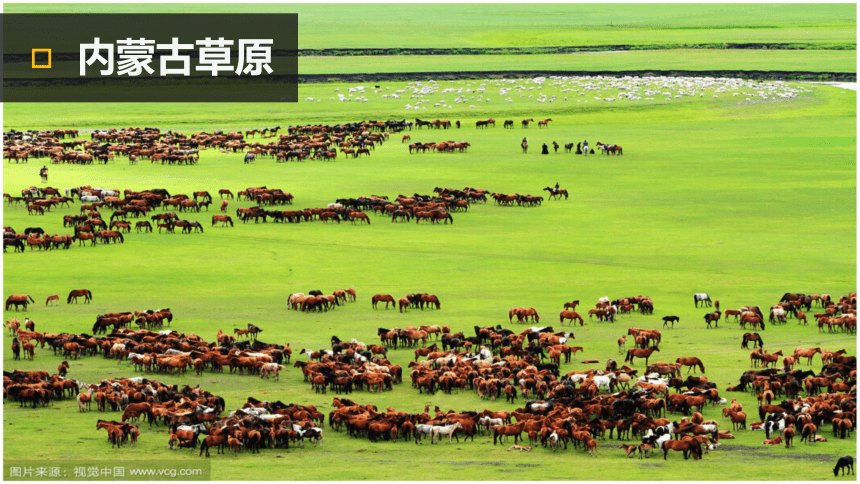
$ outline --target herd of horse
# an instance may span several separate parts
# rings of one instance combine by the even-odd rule
[[[336,159],[338,147],[355,156],[361,153],[369,154],[368,150],[388,139],[391,132],[400,132],[413,124],[397,120],[383,122],[365,121],[332,125],[307,125],[289,127],[289,134],[279,135],[277,140],[266,143],[248,141],[257,133],[268,139],[276,136],[281,127],[257,129],[243,132],[202,132],[189,135],[171,131],[163,132],[158,128],[99,129],[91,132],[91,140],[59,141],[57,133],[64,133],[71,130],[12,131],[4,132],[4,152],[7,159],[27,162],[30,156],[37,158],[49,157],[52,163],[91,164],[94,160],[106,163],[119,157],[126,156],[130,165],[136,165],[139,160],[150,159],[151,163],[172,164],[197,164],[201,150],[214,149],[222,153],[246,153],[245,162],[253,161],[257,156],[274,158],[279,161],[314,159]]]
[[[371,299],[373,309],[377,309],[380,302],[386,303],[384,309],[388,309],[389,302],[394,308],[397,304],[400,312],[404,312],[404,309],[414,308],[423,310],[425,303],[431,310],[435,305],[435,309],[440,309],[441,305],[437,296],[424,293],[416,293],[414,294],[409,294],[402,298],[399,298],[396,302],[393,296],[385,294],[376,294]]]
[[[9,310],[13,306],[15,307],[15,311],[18,311],[19,306],[23,306],[23,310],[26,311],[29,304],[36,301],[29,295],[10,295],[6,301],[5,310]],[[78,302],[78,297],[83,297],[86,304],[92,301],[92,294],[90,290],[86,289],[81,289],[79,290],[71,290],[67,298],[67,304],[76,303]],[[46,301],[46,306],[53,300],[59,300],[58,296],[55,295],[47,297]]]
[[[594,455],[607,432],[619,440],[641,439],[641,445],[621,445],[628,457],[662,451],[665,460],[672,450],[697,460],[734,435],[701,416],[707,405],[728,402],[705,376],[690,376],[681,381],[682,370],[705,373],[705,363],[695,356],[677,358],[674,363],[652,363],[647,359],[660,349],[662,336],[658,330],[628,328],[627,337],[634,337],[637,346],[628,350],[623,366],[609,359],[605,370],[561,372],[562,356],[567,364],[584,348],[571,345],[574,334],[536,325],[516,333],[498,326],[474,327],[474,337],[452,332],[448,325],[379,329],[380,346],[331,337],[331,350],[301,350],[310,359],[293,364],[317,392],[391,391],[403,378],[403,368],[387,360],[391,348],[414,347],[415,360],[408,365],[408,378],[419,393],[470,391],[489,402],[504,395],[509,402],[524,401],[523,407],[508,412],[444,412],[410,414],[389,408],[382,414],[375,407],[337,398],[328,425],[336,431],[346,428],[351,437],[420,443],[425,435],[435,444],[439,437],[449,440],[493,434],[494,446],[511,436],[556,451],[570,444]],[[92,386],[45,372],[38,383],[26,373],[3,379],[8,394],[20,402],[49,404],[55,391],[76,393],[80,411],[86,411],[94,399],[101,411],[123,411],[122,422],[100,420],[97,428],[107,430],[110,444],[117,446],[140,435],[132,422],[145,417],[150,424],[168,424],[171,448],[193,447],[201,441],[201,456],[212,448],[251,451],[282,446],[309,438],[321,446],[323,416],[317,410],[249,399],[244,407],[222,418],[223,403],[193,401],[200,388],[183,390],[187,404],[175,408],[176,400],[164,400],[161,396],[177,390],[148,379],[123,379]],[[750,364],[764,366],[745,372],[738,385],[727,391],[750,391],[759,398],[759,421],[749,426],[765,430],[769,443],[784,442],[790,447],[796,432],[803,442],[820,442],[823,424],[832,424],[835,437],[848,438],[855,424],[856,404],[850,393],[856,371],[856,358],[843,351],[797,348],[791,357],[765,351],[758,333],[746,333],[741,347],[755,343]],[[222,371],[224,367],[266,378],[283,370],[291,352],[289,346],[269,345],[254,338],[261,329],[250,323],[247,330],[234,330],[237,339],[247,335],[248,341],[236,342],[234,336],[218,331],[216,347],[193,335],[117,328],[103,339],[82,335],[58,335],[19,330],[16,342],[48,344],[56,349],[78,340],[78,350],[63,355],[74,356],[90,348],[146,371],[172,374],[188,369]],[[649,297],[639,296],[618,299],[600,298],[597,305],[603,310],[638,305],[640,311],[654,308]],[[734,401],[722,411],[736,430],[748,428],[744,408]],[[540,322],[534,308],[511,308],[508,321]],[[821,373],[791,369],[803,357],[808,365],[818,353],[824,366]],[[436,304],[423,293],[403,297],[408,305]],[[841,310],[851,311],[857,297],[851,294],[840,299]],[[576,311],[580,301],[565,302],[563,314]],[[636,358],[645,358],[644,377],[634,367]],[[685,414],[678,422],[667,419],[669,411]],[[789,399],[778,405],[770,403],[782,394]],[[119,312],[99,316],[99,320],[118,317]],[[395,301],[374,297],[373,303]],[[783,369],[774,368],[782,356]]]
[[[181,220],[176,212],[166,210],[176,206],[179,211],[208,209],[214,197],[207,191],[194,191],[193,198],[183,194],[171,194],[165,189],[153,189],[136,192],[128,189],[123,191],[124,198],[119,198],[120,190],[88,186],[66,189],[67,194],[81,198],[81,215],[63,215],[63,226],[73,228],[74,234],[51,236],[40,227],[29,227],[22,233],[17,233],[12,227],[4,226],[4,253],[11,245],[16,252],[24,252],[27,244],[32,250],[68,249],[78,240],[78,246],[112,243],[124,243],[124,233],[131,233],[133,222],[136,233],[152,233],[156,225],[159,233],[174,233],[177,227],[182,228],[182,233],[204,233],[203,223],[192,220]],[[473,202],[485,202],[490,195],[499,206],[540,206],[544,197],[530,195],[493,193],[480,189],[467,187],[463,190],[436,187],[437,196],[415,194],[411,196],[400,195],[391,203],[386,196],[360,197],[356,199],[340,199],[324,208],[307,208],[300,210],[274,210],[265,208],[265,205],[292,204],[294,196],[282,190],[263,187],[250,187],[234,196],[230,189],[219,189],[222,214],[212,216],[211,225],[234,226],[233,217],[225,214],[229,202],[223,198],[244,199],[257,202],[258,206],[236,209],[236,215],[244,224],[253,219],[255,223],[271,221],[285,223],[295,223],[318,220],[324,223],[346,221],[371,224],[370,216],[361,209],[390,216],[392,221],[428,221],[434,224],[453,222],[452,212],[467,212]],[[74,198],[60,197],[59,188],[24,189],[27,201],[42,204],[49,209],[51,205],[73,202]],[[550,199],[570,196],[567,191],[545,187]],[[147,215],[160,206],[164,211],[150,216],[150,220],[134,222],[128,219]],[[113,209],[109,223],[104,220],[99,210],[105,207]],[[5,193],[11,204],[16,200]],[[33,198],[50,195],[54,198]]]

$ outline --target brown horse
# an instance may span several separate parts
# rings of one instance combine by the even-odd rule
[[[529,119],[525,119],[521,122],[522,126],[522,128],[528,128],[529,123],[534,121],[534,119],[530,118]]]
[[[713,321],[714,327],[718,327],[718,323],[721,317],[721,311],[715,311],[715,312],[704,315],[704,319],[707,324],[707,328],[710,328]]]
[[[48,306],[51,300],[52,301],[57,301],[58,304],[59,302],[59,296],[57,295],[51,295],[53,296],[49,296],[46,300],[46,306]]]
[[[90,290],[86,289],[79,290],[72,290],[69,295],[67,299],[67,304],[71,303],[73,299],[77,304],[77,298],[82,295],[85,299],[85,303],[88,303],[92,301],[92,295]]]
[[[689,366],[691,370],[695,373],[695,368],[697,365],[703,374],[705,369],[701,360],[697,357],[683,357],[676,359],[676,363],[680,364],[682,366]]]
[[[410,304],[409,300],[406,298],[400,298],[398,301],[399,305],[399,309],[401,313],[403,312],[404,308],[408,308]],[[387,308],[387,304],[386,302],[386,306]]]
[[[368,226],[370,224],[370,220],[367,214],[362,212],[351,212],[349,215],[350,220],[352,224],[355,224],[356,219],[360,220],[361,223],[367,222]]]
[[[539,316],[534,308],[515,308],[517,312],[514,312],[518,318],[518,322],[527,322],[530,315],[532,318],[532,322],[539,322]]]
[[[569,195],[567,190],[565,189],[560,189],[556,192],[550,187],[546,187],[542,190],[548,191],[550,193],[549,197],[550,199],[559,198],[564,195],[565,200],[567,200]]]
[[[420,307],[423,311],[424,304],[427,304],[429,308],[435,305],[436,309],[440,309],[440,303],[436,295],[428,295],[424,294],[426,295],[421,295],[420,300]]]
[[[575,301],[565,303],[564,306],[565,311],[567,309],[574,310],[576,307],[581,302],[578,300],[573,300]]]
[[[230,190],[226,189],[220,189],[219,191],[219,195],[223,200],[223,198],[225,195],[229,197],[227,198],[235,198],[233,194]]]
[[[30,302],[35,302],[30,295],[10,295],[7,299],[5,309],[8,311],[11,305],[15,304],[15,309],[17,312],[19,304],[24,306],[24,311],[26,311],[27,307]]]
[[[373,309],[377,309],[377,302],[386,302],[385,309],[389,308],[387,307],[390,302],[394,308],[396,303],[394,298],[391,295],[377,294],[372,297],[372,305]]]
[[[729,309],[724,314],[725,316],[725,320],[728,321],[729,316],[734,316],[735,318],[735,322],[738,322],[738,316],[742,313],[740,312],[742,311]]]
[[[503,436],[508,436],[513,435],[515,439],[515,444],[517,444],[519,437],[522,432],[526,422],[525,421],[521,421],[516,424],[512,425],[508,425],[498,426],[494,428],[494,445],[496,445],[497,439],[500,443]]]
[[[629,362],[631,365],[634,364],[634,357],[644,358],[647,366],[648,360],[652,353],[655,351],[659,352],[659,348],[655,345],[646,349],[633,348],[627,351],[627,355],[624,361],[625,363]]]
[[[552,121],[551,117],[547,119],[538,121],[538,123],[539,129],[545,127],[549,128],[548,127],[548,123]]]
[[[524,154],[527,153],[528,143],[526,142],[522,142],[521,145],[522,149]]]
[[[580,322],[580,326],[584,326],[584,321],[582,317],[575,311],[569,311],[565,310],[560,312],[560,321],[563,327],[564,320],[569,318],[571,325],[575,325],[575,320],[578,320]]]
[[[213,226],[218,222],[222,222],[222,227],[225,227],[228,222],[232,228],[234,226],[233,223],[231,216],[217,215],[213,215],[212,218],[212,226]]]
[[[773,362],[774,368],[779,360],[779,356],[783,356],[782,350],[778,351],[778,352],[770,354],[762,353],[759,358],[763,363],[765,367],[766,367]]]
[[[664,453],[664,460],[667,460],[668,450],[681,451],[685,459],[686,461],[691,453],[693,456],[694,460],[701,459],[702,455],[701,445],[697,441],[689,440],[678,441],[676,440],[668,440],[662,444]]]
[[[748,342],[752,341],[754,344],[754,348],[758,347],[759,348],[763,347],[763,343],[761,338],[758,333],[745,333],[743,336],[742,345],[742,349],[748,349]]]

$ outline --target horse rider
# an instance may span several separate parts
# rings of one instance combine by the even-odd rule
[[[555,185],[553,192],[553,194],[558,194],[559,188],[559,184],[558,181]]]
[[[586,157],[588,155],[589,149],[587,140],[584,140],[583,145],[583,153]]]
[[[46,166],[43,166],[40,170],[40,176],[43,182],[47,182],[47,180],[48,170]]]

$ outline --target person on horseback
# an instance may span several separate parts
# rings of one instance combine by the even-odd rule
[[[583,145],[583,153],[586,157],[588,155],[589,149],[587,140],[584,140]]]
[[[43,166],[40,170],[40,176],[43,182],[47,182],[47,180],[48,170],[46,166]]]
[[[553,194],[556,195],[558,194],[559,188],[559,183],[557,182],[553,190]]]

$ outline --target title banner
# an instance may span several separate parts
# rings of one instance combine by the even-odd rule
[[[297,102],[298,62],[298,14],[2,14],[3,88],[1,102]]]

